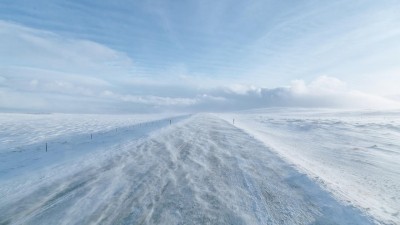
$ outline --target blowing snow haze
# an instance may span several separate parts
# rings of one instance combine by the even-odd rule
[[[122,113],[174,111],[212,111],[235,110],[265,107],[394,108],[400,107],[398,99],[389,96],[399,96],[400,74],[400,5],[398,1],[334,1],[322,3],[318,1],[190,1],[94,1],[84,0],[60,1],[39,1],[6,0],[0,2],[0,110],[8,112]]]
[[[0,0],[0,225],[127,225],[396,225],[400,225],[400,0],[246,0],[13,0]]]

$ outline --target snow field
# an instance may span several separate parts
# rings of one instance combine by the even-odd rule
[[[115,130],[117,128],[133,126],[138,126],[147,122],[156,120],[167,119],[171,115],[163,114],[157,114],[113,115],[73,114],[22,114],[0,113],[0,154],[9,151],[19,151],[24,146],[51,140],[58,139],[68,140],[70,138],[75,138],[76,136],[83,135],[90,138],[90,134],[102,133]]]
[[[300,173],[281,159],[270,149],[241,130],[211,114],[196,115],[151,134],[145,139],[137,140],[128,138],[120,139],[115,144],[113,138],[103,140],[113,143],[90,154],[83,155],[75,161],[58,165],[56,174],[43,179],[32,177],[36,182],[5,183],[0,189],[5,198],[0,204],[0,223],[11,224],[162,224],[372,224],[371,220],[354,207],[346,206],[339,202],[305,175]],[[12,194],[9,190],[17,185],[18,193]]]
[[[400,113],[396,111],[381,112],[377,111],[349,111],[315,110],[268,109],[231,114],[218,115],[228,121],[232,122],[232,118],[236,118],[235,125],[244,130],[263,142],[284,159],[315,180],[323,187],[333,193],[339,199],[348,204],[354,205],[375,218],[377,223],[388,224],[400,224]]]

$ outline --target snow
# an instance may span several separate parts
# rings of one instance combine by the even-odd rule
[[[147,123],[147,126],[130,127],[128,123],[111,122],[122,121],[128,117],[115,116],[103,125],[94,125],[103,122],[103,118],[99,118],[93,125],[83,128],[80,122],[70,124],[64,120],[67,116],[53,115],[53,125],[60,135],[53,136],[52,148],[47,152],[29,148],[29,144],[42,146],[44,138],[22,143],[24,151],[14,152],[3,148],[1,157],[12,154],[26,154],[25,161],[16,161],[13,165],[34,165],[38,154],[40,159],[57,158],[49,154],[57,155],[70,151],[79,151],[71,159],[65,160],[58,159],[53,163],[43,160],[38,169],[22,170],[17,167],[9,167],[0,178],[0,224],[257,224],[373,224],[372,218],[366,215],[362,210],[337,200],[333,195],[307,176],[285,161],[271,148],[219,117],[229,115],[197,114],[199,115],[174,117],[172,125],[165,118]],[[35,114],[28,120],[7,120],[9,125],[23,127],[35,127],[35,117],[43,118]],[[81,135],[97,126],[98,139],[82,140]],[[69,138],[67,143],[56,141],[65,139],[60,128],[64,122],[71,132],[64,133]],[[10,147],[19,148],[15,140]],[[105,127],[107,131],[101,131],[101,127]],[[30,136],[25,131],[20,134]],[[6,176],[12,172],[14,176]],[[19,129],[13,129],[17,134]]]
[[[19,178],[23,175],[31,176],[33,171],[47,169],[51,165],[56,165],[60,163],[68,163],[65,161],[72,161],[86,154],[110,148],[116,144],[127,139],[139,141],[146,138],[150,133],[168,125],[171,119],[175,122],[187,117],[176,115],[172,118],[162,114],[146,115],[83,115],[75,114],[71,115],[65,114],[0,114],[0,125],[1,129],[0,134],[0,181],[5,180],[9,181],[13,177]]]
[[[305,173],[343,202],[356,206],[375,219],[377,223],[400,224],[400,111],[373,111],[369,110],[355,111],[292,109],[279,108],[275,109],[252,110],[238,113],[218,115],[231,123],[235,117],[235,125],[252,135],[269,147],[288,163],[294,165],[300,172]]]
[[[157,119],[167,118],[169,116],[165,114],[154,114],[147,115],[143,114],[129,115],[111,115],[75,114],[23,114],[1,113],[0,116],[0,127],[2,128],[0,131],[0,153],[16,150],[22,146],[28,145],[54,139],[60,137],[65,139],[71,136],[86,135],[90,135],[90,133],[102,132],[110,130],[115,130],[115,128],[135,125]]]

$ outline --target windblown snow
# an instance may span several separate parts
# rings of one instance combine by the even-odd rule
[[[221,116],[230,122],[234,116],[237,122],[234,124],[263,142],[287,162],[292,164],[300,171],[307,174],[327,190],[331,192],[340,200],[356,206],[375,218],[377,223],[400,224],[400,111],[353,111],[315,110],[263,109]]]
[[[378,121],[345,114],[340,114],[294,112],[283,115],[283,111],[255,111],[237,114],[201,114],[169,117],[165,115],[128,115],[124,116],[76,115],[34,115],[0,114],[0,224],[399,224],[399,163],[399,121],[393,114],[387,114]]]

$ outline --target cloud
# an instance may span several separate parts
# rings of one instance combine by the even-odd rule
[[[140,111],[153,110],[159,106],[192,105],[195,100],[182,97],[173,97],[155,96],[149,93],[153,87],[160,86],[162,82],[156,82],[137,76],[133,73],[135,69],[133,60],[123,53],[91,41],[68,38],[49,32],[30,28],[17,24],[0,21],[0,72],[0,110],[7,111],[37,111],[84,112],[109,112]],[[148,84],[144,89],[142,84]]]
[[[65,38],[54,33],[30,28],[20,25],[8,22],[0,21],[0,47],[2,51],[0,55],[1,65],[24,67],[30,67],[73,73],[79,73],[86,76],[93,75],[102,75],[107,76],[108,73],[115,73],[121,70],[133,69],[133,62],[126,54],[113,50],[107,47],[91,41],[69,38]]]
[[[336,78],[328,76],[321,76],[308,83],[302,80],[294,80],[287,87],[266,88],[255,85],[234,84],[226,81],[204,77],[200,74],[189,74],[187,69],[183,65],[172,68],[165,77],[141,77],[135,73],[135,61],[124,53],[94,42],[64,37],[51,32],[28,28],[24,26],[8,22],[0,21],[0,78],[0,111],[37,112],[94,113],[122,113],[176,111],[217,111],[236,110],[266,107],[334,107],[357,108],[388,108],[399,107],[399,102],[357,91],[352,89],[344,82]]]
[[[390,100],[386,98],[373,95],[350,89],[346,83],[336,78],[327,76],[318,77],[307,85],[302,81],[295,82],[289,89],[293,98],[303,102],[304,106],[317,106],[335,107],[358,108],[395,108],[400,106],[397,102]]]
[[[130,95],[123,95],[114,93],[111,91],[107,90],[102,93],[102,96],[119,101],[132,103],[137,104],[145,104],[157,106],[188,106],[196,104],[196,99],[188,98],[178,98],[164,97],[148,95],[144,96]]]
[[[347,84],[334,77],[325,76],[321,76],[307,84],[304,80],[294,80],[288,87],[274,88],[273,89],[263,88],[254,89],[254,87],[251,87],[252,92],[249,92],[247,96],[239,98],[242,101],[247,102],[247,107],[290,107],[309,107],[352,108],[393,108],[400,107],[399,103],[382,97],[372,95],[351,89],[347,87]]]
[[[221,102],[200,100],[193,107],[199,110],[206,109],[211,109],[220,111],[227,110],[241,110],[254,108],[273,107],[292,107],[329,108],[350,108],[357,109],[361,108],[368,109],[381,109],[400,108],[400,102],[377,96],[365,93],[349,88],[347,84],[336,78],[327,76],[321,76],[308,83],[302,80],[293,80],[290,85],[285,87],[269,88],[257,87],[253,85],[248,86],[244,85],[233,85],[229,87],[220,87],[207,91],[213,96],[223,99]]]

